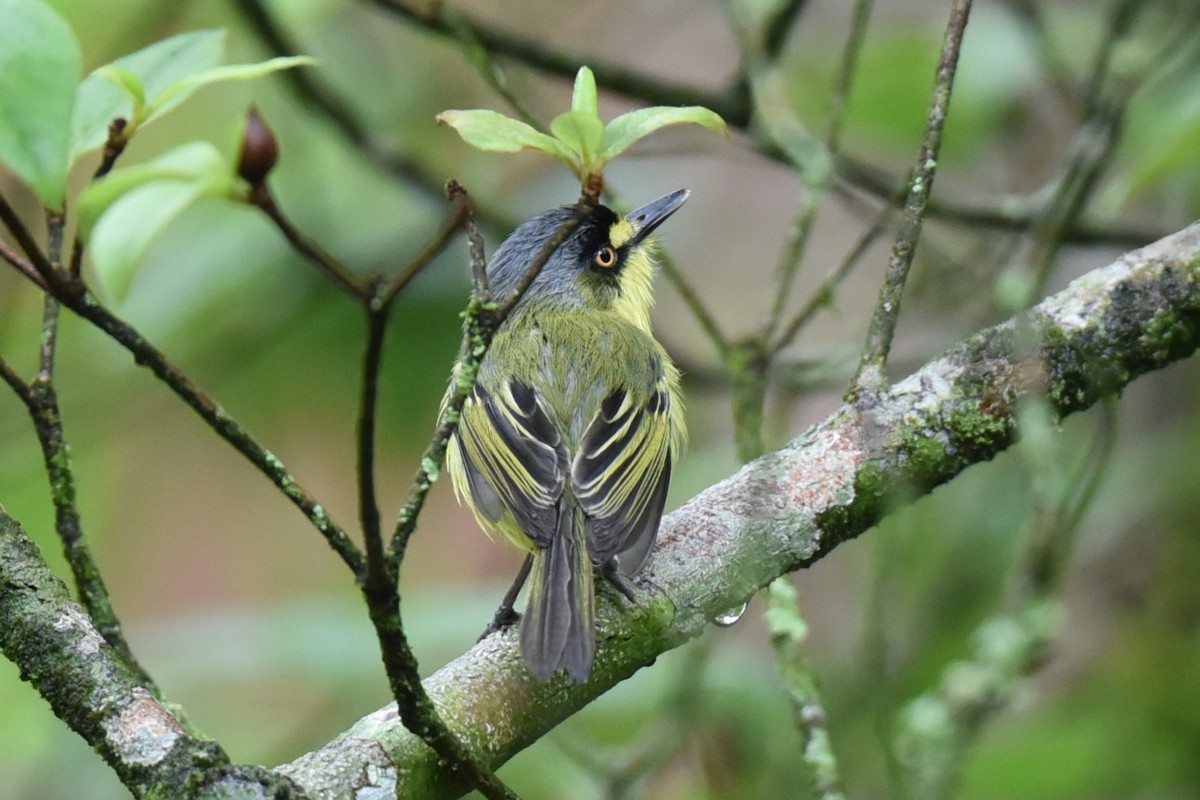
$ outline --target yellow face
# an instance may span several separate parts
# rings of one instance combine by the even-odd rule
[[[625,257],[618,279],[619,292],[612,306],[613,312],[645,332],[650,333],[650,311],[653,305],[653,295],[652,286],[654,269],[652,240],[644,239],[633,246]],[[635,230],[631,223],[622,217],[610,227],[609,243],[618,250],[633,238]]]
[[[609,233],[609,242],[615,248],[619,249],[631,240],[635,233],[635,227],[626,219],[620,217],[611,227]]]

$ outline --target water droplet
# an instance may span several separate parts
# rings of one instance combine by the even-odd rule
[[[739,621],[745,613],[748,603],[743,602],[740,606],[716,615],[712,620],[713,623],[722,627],[730,627]]]

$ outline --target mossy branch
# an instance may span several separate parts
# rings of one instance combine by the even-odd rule
[[[59,717],[99,753],[126,787],[138,797],[205,798],[300,798],[287,779],[260,767],[233,765],[217,743],[193,737],[99,634],[82,608],[71,599],[67,587],[50,571],[32,540],[0,506],[0,653],[20,667],[22,678],[31,683]]]

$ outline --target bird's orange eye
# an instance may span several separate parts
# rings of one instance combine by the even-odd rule
[[[617,253],[611,245],[606,244],[595,253],[593,260],[596,267],[607,270],[615,266],[617,259]]]

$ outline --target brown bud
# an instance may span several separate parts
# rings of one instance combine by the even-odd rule
[[[247,114],[244,127],[238,166],[238,175],[253,186],[262,184],[268,174],[275,165],[278,154],[278,145],[275,136],[258,112],[256,107],[252,107]]]

